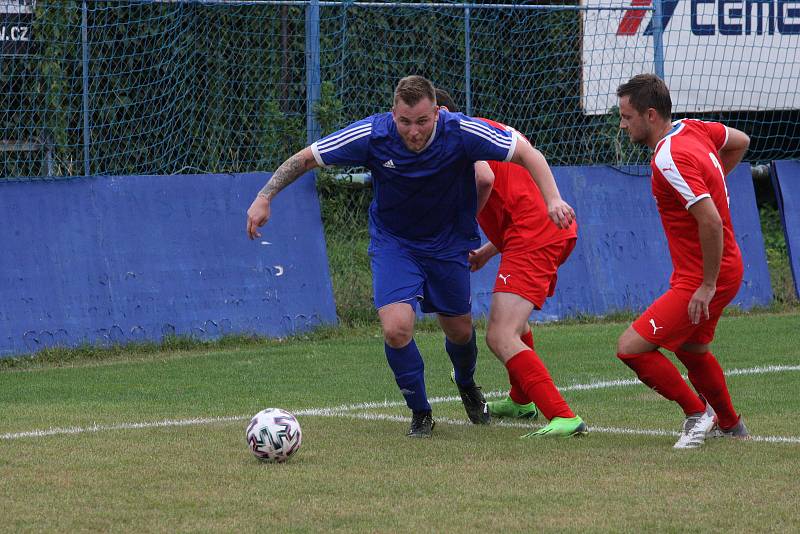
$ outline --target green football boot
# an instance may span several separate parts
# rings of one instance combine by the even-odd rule
[[[538,417],[538,409],[534,403],[522,404],[515,403],[508,395],[505,399],[487,402],[489,412],[492,417],[501,418],[510,418],[534,420]]]
[[[558,437],[566,438],[576,436],[576,437],[584,435],[588,433],[588,428],[581,418],[576,416],[572,418],[565,418],[555,417],[544,427],[536,431],[521,436],[521,438]]]

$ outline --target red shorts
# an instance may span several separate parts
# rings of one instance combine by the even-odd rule
[[[633,322],[632,326],[637,333],[649,342],[674,352],[686,343],[707,344],[713,340],[716,327],[723,310],[735,297],[738,292],[740,283],[732,285],[717,287],[716,293],[709,305],[709,319],[702,317],[698,324],[692,324],[688,311],[688,305],[695,291],[686,289],[671,288],[654,302],[650,306],[644,313]]]
[[[575,247],[576,239],[572,238],[531,250],[518,249],[506,250],[502,253],[495,285],[494,292],[506,292],[518,295],[533,303],[536,309],[541,309],[545,302],[546,298],[553,295],[557,281],[557,271],[560,265],[564,263]]]

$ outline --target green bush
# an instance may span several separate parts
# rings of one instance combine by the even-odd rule
[[[799,302],[794,287],[794,282],[789,261],[788,251],[779,211],[774,205],[764,203],[759,210],[766,255],[774,297],[774,303],[779,307],[796,306]]]
[[[372,198],[372,189],[367,186],[338,179],[332,173],[322,172],[318,175],[317,183],[325,232],[329,265],[337,308],[337,314],[341,323],[352,326],[375,321],[376,316],[372,301],[372,281],[369,259],[367,252],[369,242],[368,223],[368,208]]]

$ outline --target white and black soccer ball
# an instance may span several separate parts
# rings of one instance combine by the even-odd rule
[[[247,441],[252,453],[261,460],[271,462],[284,462],[300,448],[302,440],[302,434],[300,426],[295,416],[284,410],[277,408],[267,408],[254,416],[247,427],[246,434]]]

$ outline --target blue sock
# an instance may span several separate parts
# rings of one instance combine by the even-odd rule
[[[453,365],[455,373],[455,380],[458,385],[465,386],[470,386],[474,385],[474,376],[477,360],[477,352],[476,335],[473,327],[471,340],[466,344],[462,345],[456,344],[445,338],[445,348]]]
[[[385,344],[385,353],[389,364],[394,374],[396,382],[406,400],[407,406],[413,411],[417,412],[426,411],[431,412],[431,407],[427,398],[424,379],[424,362],[413,338],[407,346],[397,349]]]

